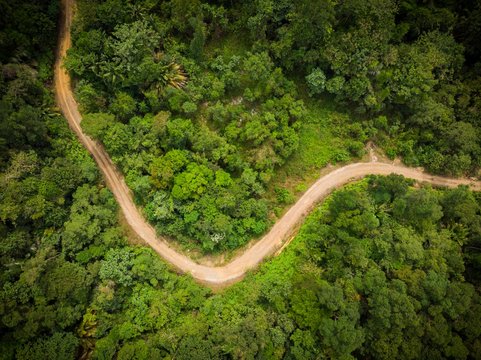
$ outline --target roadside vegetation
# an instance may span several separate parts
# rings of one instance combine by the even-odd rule
[[[363,156],[366,142],[371,139],[392,158],[399,156],[409,165],[426,167],[431,172],[457,176],[477,173],[481,152],[479,140],[478,46],[474,39],[478,21],[474,16],[479,9],[467,3],[426,5],[410,1],[350,1],[338,4],[328,1],[245,1],[241,3],[173,0],[131,3],[114,0],[104,2],[80,0],[73,35],[73,44],[65,65],[76,80],[75,90],[84,116],[83,126],[86,132],[103,143],[114,161],[123,172],[146,216],[159,233],[174,238],[185,247],[200,249],[205,253],[235,249],[263,233],[324,166]]]

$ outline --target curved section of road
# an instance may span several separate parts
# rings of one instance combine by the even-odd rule
[[[297,230],[299,224],[318,202],[335,189],[347,183],[371,174],[380,175],[399,174],[420,181],[442,186],[453,187],[460,185],[467,185],[476,190],[481,190],[481,183],[462,179],[453,179],[429,175],[419,170],[398,165],[374,162],[368,163],[356,163],[342,167],[317,180],[308,190],[284,215],[261,240],[229,263],[220,267],[211,267],[197,264],[186,256],[177,252],[169,246],[165,240],[157,236],[155,231],[151,225],[147,223],[134,203],[132,195],[123,178],[102,146],[84,134],[80,126],[81,116],[71,90],[69,77],[62,67],[62,60],[71,44],[70,32],[71,28],[74,0],[62,0],[62,12],[57,59],[55,66],[55,85],[57,102],[72,129],[96,161],[105,178],[107,185],[113,193],[131,229],[163,258],[183,273],[189,273],[197,280],[205,284],[215,287],[224,286],[240,280],[248,270],[255,268],[266,257],[272,255],[281,248],[285,240]]]

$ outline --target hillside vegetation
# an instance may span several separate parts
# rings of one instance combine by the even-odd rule
[[[188,247],[201,248],[205,252],[233,249],[260,235],[307,184],[320,167],[363,154],[364,143],[370,139],[384,148],[389,157],[401,156],[408,165],[425,166],[431,172],[455,175],[475,174],[479,166],[481,151],[479,140],[479,45],[475,40],[478,29],[480,8],[469,2],[422,4],[411,1],[396,2],[389,0],[336,2],[327,0],[215,2],[174,0],[137,2],[80,0],[72,39],[75,41],[65,64],[77,81],[75,89],[84,115],[83,129],[104,144],[112,158],[124,173],[147,217],[161,234],[173,237]],[[316,137],[317,146],[312,146],[312,136]],[[284,177],[283,168],[290,170]]]
[[[313,211],[288,249],[237,284],[217,294],[170,269],[151,249],[130,243],[119,219],[117,204],[87,152],[75,138],[56,107],[50,86],[60,4],[55,0],[0,0],[0,359],[323,359],[481,359],[481,195],[464,188],[434,189],[397,176],[371,177],[335,192]],[[263,232],[323,166],[363,155],[364,142],[372,139],[391,156],[400,155],[407,164],[424,166],[432,172],[456,175],[476,175],[480,164],[479,134],[480,114],[479,46],[481,10],[479,2],[368,1],[174,0],[169,1],[79,0],[72,47],[67,60],[88,133],[103,143],[125,176],[138,201],[158,231],[209,252],[236,248]]]

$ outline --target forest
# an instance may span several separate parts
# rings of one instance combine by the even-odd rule
[[[311,129],[303,131],[312,122],[329,129],[344,140],[337,150],[321,149],[329,153],[324,164],[340,162],[364,155],[364,142],[371,138],[390,157],[400,156],[407,165],[424,167],[430,172],[457,176],[477,173],[480,163],[479,120],[479,45],[475,38],[479,32],[479,6],[471,9],[469,3],[418,4],[414,1],[343,1],[249,1],[241,3],[189,1],[148,1],[122,4],[119,0],[102,2],[80,0],[73,32],[73,47],[68,54],[66,66],[76,80],[75,89],[84,116],[83,129],[103,144],[126,178],[146,216],[162,235],[170,236],[185,246],[208,253],[237,248],[265,231],[298,193],[298,187],[275,183],[283,166],[289,166],[285,183],[289,184],[289,174],[293,169],[302,178],[318,169],[295,159],[289,162],[293,154],[319,150],[299,146]],[[322,124],[318,112],[326,102],[344,110],[347,118]]]
[[[267,260],[241,282],[216,292],[175,271],[151,249],[133,242],[115,200],[93,159],[73,134],[55,102],[52,80],[61,4],[58,0],[0,0],[0,359],[480,359],[481,352],[481,194],[466,187],[436,188],[397,176],[371,176],[337,190],[314,209],[282,255]],[[103,145],[127,181],[137,203],[157,232],[180,246],[204,254],[230,253],[264,234],[328,164],[334,165],[365,157],[367,141],[376,144],[386,157],[436,174],[477,178],[481,165],[481,47],[481,5],[480,1],[422,0],[277,0],[77,0],[72,35],[73,44],[65,61],[82,115],[84,131]]]

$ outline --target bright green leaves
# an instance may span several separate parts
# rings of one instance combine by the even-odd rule
[[[114,115],[116,115],[119,120],[125,121],[129,120],[134,116],[137,106],[135,100],[128,94],[124,92],[120,92],[116,94],[114,101],[110,104],[110,109]]]
[[[133,252],[128,248],[122,248],[120,249],[115,249],[111,250],[107,253],[105,258],[100,269],[99,274],[101,280],[112,280],[117,284],[121,286],[128,286],[132,284],[133,280],[132,275],[130,271],[132,268]]]
[[[183,149],[183,148],[187,147],[188,143],[192,138],[195,130],[191,120],[187,119],[174,119],[168,122],[167,124],[168,142],[171,147]]]
[[[159,158],[154,159],[150,167],[151,178],[155,186],[162,189],[170,186],[173,182],[174,175],[183,169],[189,162],[188,156],[188,152],[181,150],[171,150],[163,156]]]
[[[167,85],[178,87],[185,85],[186,76],[177,64],[162,59],[162,54],[157,52],[161,45],[161,36],[144,20],[138,20],[130,23],[125,23],[116,26],[114,31],[109,35],[98,29],[80,32],[74,41],[75,45],[73,49],[69,50],[66,65],[68,70],[95,85],[98,91],[104,90],[98,87],[99,83],[111,91],[122,94],[120,90],[139,86],[152,90],[158,94]],[[131,114],[121,110],[122,100],[118,99],[119,103],[113,106],[113,113],[119,113],[121,119],[126,120]]]
[[[89,135],[97,139],[103,140],[108,130],[115,122],[114,116],[109,114],[103,113],[91,113],[83,116],[82,123],[82,129]]]
[[[70,255],[78,252],[91,246],[110,246],[118,244],[122,238],[119,233],[109,228],[115,225],[116,221],[116,214],[117,206],[111,194],[105,189],[100,190],[96,187],[92,187],[85,185],[78,188],[73,195],[75,201],[71,208],[69,219],[64,223],[65,229],[62,238],[62,245],[65,252]],[[101,249],[92,248],[93,253],[90,256],[94,257],[96,252]],[[89,256],[89,254],[85,252],[84,256]]]
[[[23,264],[23,272],[16,282],[7,282],[1,294],[3,305],[0,315],[2,319],[2,327],[7,326],[16,337],[25,340],[39,336],[53,329],[64,330],[70,328],[81,318],[88,301],[93,277],[85,268],[78,264],[66,261],[62,255],[46,248],[41,250],[30,259]]]
[[[219,170],[215,172],[215,184],[220,187],[227,187],[234,183],[230,175],[226,172],[222,170]]]
[[[453,216],[466,227],[464,236],[477,242],[479,223],[472,217],[477,208],[463,188],[439,191],[428,188],[412,188],[408,182],[397,176],[386,177],[372,177],[367,181],[336,192],[318,212],[313,214],[301,230],[299,237],[305,241],[298,246],[305,246],[303,261],[309,260],[318,266],[306,265],[304,272],[308,274],[298,281],[291,297],[293,318],[300,327],[312,329],[303,338],[306,342],[301,342],[295,332],[292,338],[296,345],[295,350],[305,354],[313,346],[307,341],[318,328],[321,335],[319,349],[334,358],[360,352],[364,355],[382,359],[403,358],[415,358],[429,354],[433,356],[448,357],[456,351],[459,358],[465,358],[469,352],[475,351],[477,345],[472,336],[472,314],[467,304],[474,308],[480,305],[481,298],[474,291],[473,285],[464,280],[465,269],[462,252],[468,252],[468,246],[463,250],[457,239],[460,230],[453,226]],[[367,214],[377,219],[376,226],[370,227],[368,221],[360,221],[361,227],[355,224]],[[466,216],[472,220],[468,226],[465,221],[461,208],[466,208]],[[366,182],[370,186],[366,194]],[[404,210],[400,214],[401,203]]]
[[[276,65],[267,48],[212,52],[211,41],[220,40],[230,25],[231,6],[179,0],[164,4],[123,4],[123,0],[110,0],[103,3],[79,3],[78,25],[73,34],[74,49],[69,52],[67,68],[81,79],[76,90],[83,109],[95,113],[86,115],[83,125],[87,133],[101,141],[113,160],[124,173],[128,185],[134,191],[136,203],[143,205],[147,216],[160,233],[178,238],[180,242],[194,241],[207,250],[235,247],[267,229],[268,208],[260,198],[274,173],[299,146],[297,131],[305,112],[303,102],[298,99],[295,83],[287,78],[282,69]],[[81,253],[82,260],[96,255],[97,248]],[[176,61],[184,63],[190,79],[186,84],[186,76]],[[242,176],[252,171],[248,185]],[[285,2],[274,6],[279,9],[291,6]],[[308,14],[311,8],[305,3],[302,10]],[[110,113],[102,115],[99,111]]]
[[[172,189],[172,193],[173,197],[182,200],[191,199],[189,198],[198,199],[205,191],[214,178],[214,173],[210,169],[203,165],[190,164],[185,171],[176,176],[174,180],[174,185]]]

